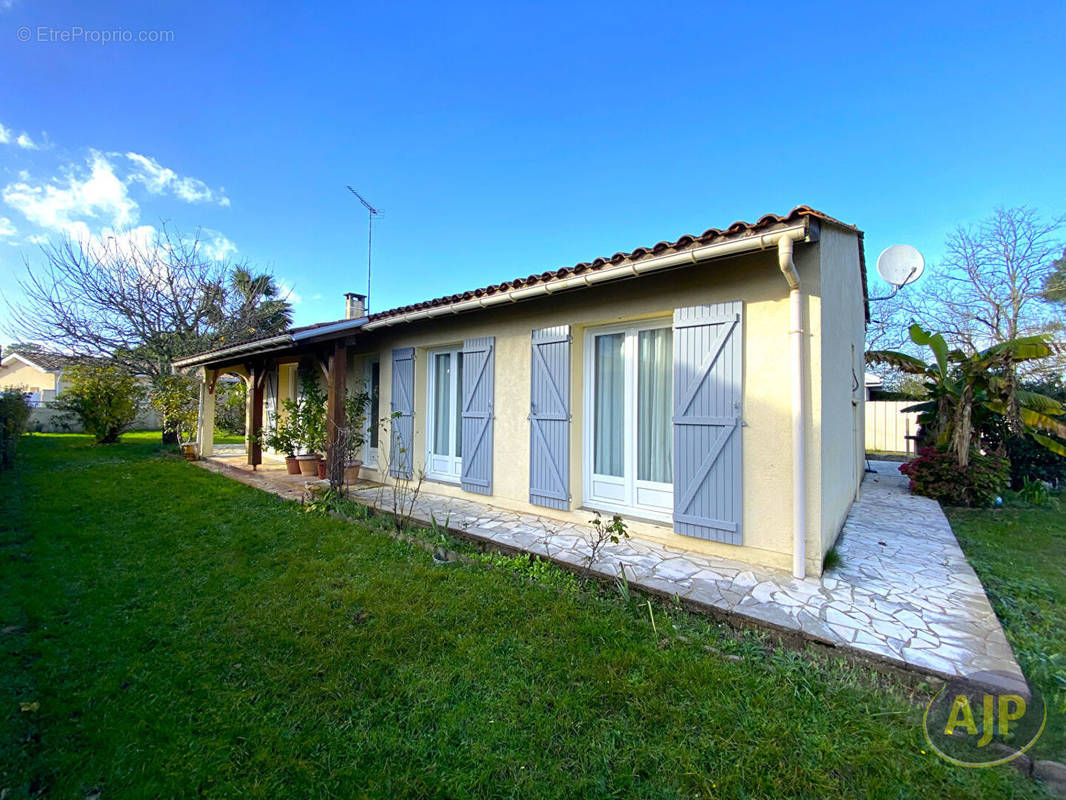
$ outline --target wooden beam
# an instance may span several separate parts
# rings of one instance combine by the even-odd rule
[[[263,378],[267,369],[263,366],[258,366],[250,369],[250,375],[252,387],[250,400],[252,404],[251,423],[247,452],[247,463],[254,468],[262,462],[262,454],[261,435],[263,424],[264,386]]]
[[[345,401],[347,377],[347,347],[343,340],[338,340],[329,359],[327,374],[327,425],[328,443],[327,462],[329,466],[331,483],[343,484],[344,459],[340,449],[343,443],[340,434],[345,425]]]

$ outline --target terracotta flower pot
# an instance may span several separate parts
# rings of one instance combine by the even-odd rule
[[[322,480],[327,478],[327,464],[324,460],[320,460],[317,465],[317,470],[318,478]]]
[[[318,471],[318,464],[321,460],[321,454],[313,453],[309,454],[300,455],[296,457],[299,465],[300,473],[304,475],[315,476]]]
[[[193,461],[197,459],[196,448],[196,443],[183,443],[181,446],[181,451],[186,460]]]
[[[285,462],[288,475],[297,475],[301,473],[299,462],[295,456],[286,456]]]
[[[346,462],[344,473],[344,479],[346,483],[353,483],[358,480],[362,463],[361,461]]]

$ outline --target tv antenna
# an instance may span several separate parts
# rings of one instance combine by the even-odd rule
[[[365,307],[365,313],[369,313],[370,305],[371,277],[372,257],[372,238],[374,218],[381,215],[380,210],[374,207],[357,191],[352,186],[348,185],[347,188],[359,201],[368,210],[368,265],[367,288]]]
[[[918,280],[924,272],[925,263],[922,254],[912,246],[904,244],[897,244],[886,248],[879,256],[877,262],[877,270],[880,277],[887,283],[893,286],[893,291],[887,296],[876,298],[869,298],[870,301],[886,300],[893,297],[905,286]]]

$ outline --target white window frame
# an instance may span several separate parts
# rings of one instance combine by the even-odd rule
[[[372,429],[377,428],[380,442],[380,419],[373,419],[368,406],[367,411],[367,417],[364,427],[364,434],[365,438],[363,459],[365,467],[369,469],[377,469],[378,461],[378,448],[372,447],[370,438]],[[373,393],[372,378],[372,370],[374,364],[378,365],[378,376],[379,418],[380,416],[380,388],[381,384],[380,355],[374,355],[364,358],[364,383],[365,391],[369,394]]]
[[[436,369],[437,355],[451,354],[453,362],[449,389],[452,401],[451,408],[454,419],[458,405],[462,403],[462,388],[458,383],[457,354],[463,353],[461,344],[433,349],[427,351],[427,374],[426,453],[425,464],[426,476],[435,480],[457,484],[461,483],[462,465],[462,457],[455,455],[440,455],[433,452],[437,422],[435,415],[434,391],[436,383]],[[458,430],[452,432],[452,453],[458,450],[462,435],[461,424]]]
[[[637,420],[638,384],[638,335],[641,330],[672,329],[672,318],[656,318],[589,328],[584,331],[583,384],[584,388],[583,475],[583,505],[592,509],[612,513],[625,513],[655,521],[672,522],[673,502],[673,484],[637,479],[638,452]],[[595,340],[597,336],[624,333],[623,355],[625,364],[623,477],[595,474]]]

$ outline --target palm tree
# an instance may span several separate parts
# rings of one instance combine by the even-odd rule
[[[271,275],[265,274],[253,275],[251,271],[244,266],[235,266],[230,278],[230,286],[233,296],[235,316],[240,325],[256,335],[279,333],[285,330],[292,323],[292,308],[286,296],[282,296],[282,292]]]
[[[980,448],[983,425],[974,423],[990,416],[1001,418],[1011,436],[1029,435],[1037,442],[1058,455],[1066,457],[1066,446],[1046,434],[1066,438],[1066,425],[1057,418],[1066,414],[1062,404],[1048,396],[1019,389],[1014,379],[1016,363],[1046,358],[1057,353],[1060,348],[1042,336],[1021,337],[1000,343],[971,355],[949,348],[943,336],[913,324],[909,330],[911,340],[917,345],[929,347],[935,359],[929,363],[908,354],[895,351],[871,351],[866,354],[867,363],[888,365],[907,373],[924,376],[929,399],[904,410],[920,412],[919,422],[934,435],[938,446],[951,448],[960,467],[968,466],[971,449]]]

